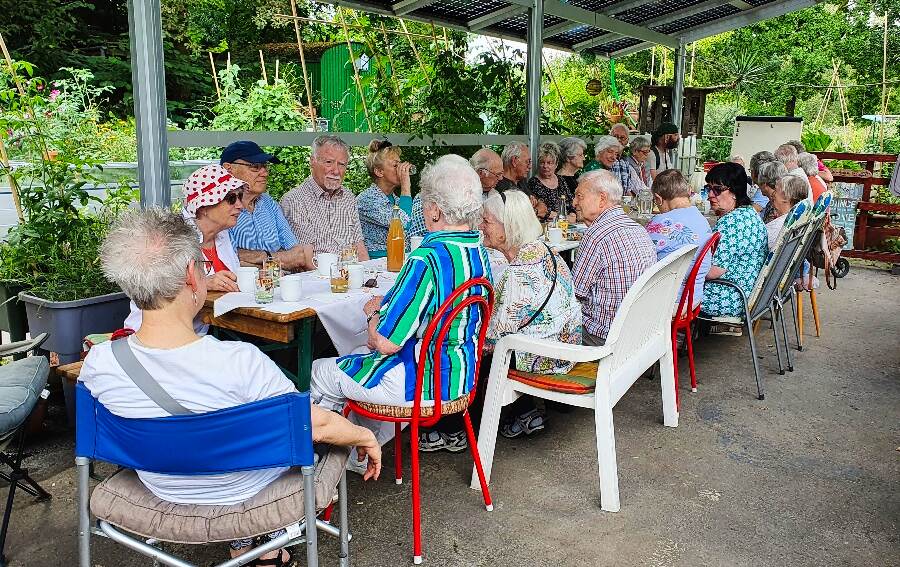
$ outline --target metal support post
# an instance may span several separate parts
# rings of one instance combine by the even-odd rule
[[[684,85],[686,62],[686,48],[684,43],[680,43],[675,53],[674,72],[674,82],[672,100],[672,114],[673,122],[679,129],[683,137],[685,133],[682,126],[684,99]]]
[[[543,0],[534,0],[533,4],[529,11],[529,22],[528,31],[526,88],[527,114],[527,132],[533,167],[537,165],[540,139],[541,104],[540,100],[542,81],[541,71],[542,67],[543,27]]]
[[[138,179],[141,191],[141,207],[156,206],[169,207],[171,203],[168,163],[167,126],[164,58],[162,37],[160,0],[129,0],[128,4],[133,92],[137,139],[138,167]]]

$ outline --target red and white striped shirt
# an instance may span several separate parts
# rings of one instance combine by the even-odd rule
[[[356,196],[343,186],[332,194],[327,193],[310,175],[301,185],[291,190],[282,197],[280,204],[286,218],[299,243],[303,245],[311,245],[316,253],[324,252],[337,253],[347,247],[354,246],[363,240],[360,224]]]

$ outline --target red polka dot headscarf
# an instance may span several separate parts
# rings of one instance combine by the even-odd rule
[[[219,164],[211,164],[198,169],[189,176],[183,187],[184,198],[183,211],[188,218],[195,218],[197,210],[202,207],[215,205],[221,202],[229,192],[236,192],[243,191],[246,186],[245,182],[233,176]]]

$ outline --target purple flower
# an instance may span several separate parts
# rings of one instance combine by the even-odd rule
[[[56,99],[61,93],[59,90],[55,89],[50,92],[49,99],[52,102],[56,100]]]

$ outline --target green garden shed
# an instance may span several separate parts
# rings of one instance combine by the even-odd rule
[[[364,44],[351,42],[353,60],[352,64],[347,43],[314,43],[303,46],[314,104],[317,108],[318,116],[329,121],[328,130],[340,132],[365,132],[369,130],[354,77],[353,64],[355,64],[364,83],[366,77],[377,73],[377,69]],[[263,47],[266,52],[285,57],[292,63],[296,64],[298,77],[302,77],[299,67],[299,57],[296,44],[269,44]],[[371,92],[370,88],[364,87],[364,91],[369,98]]]

